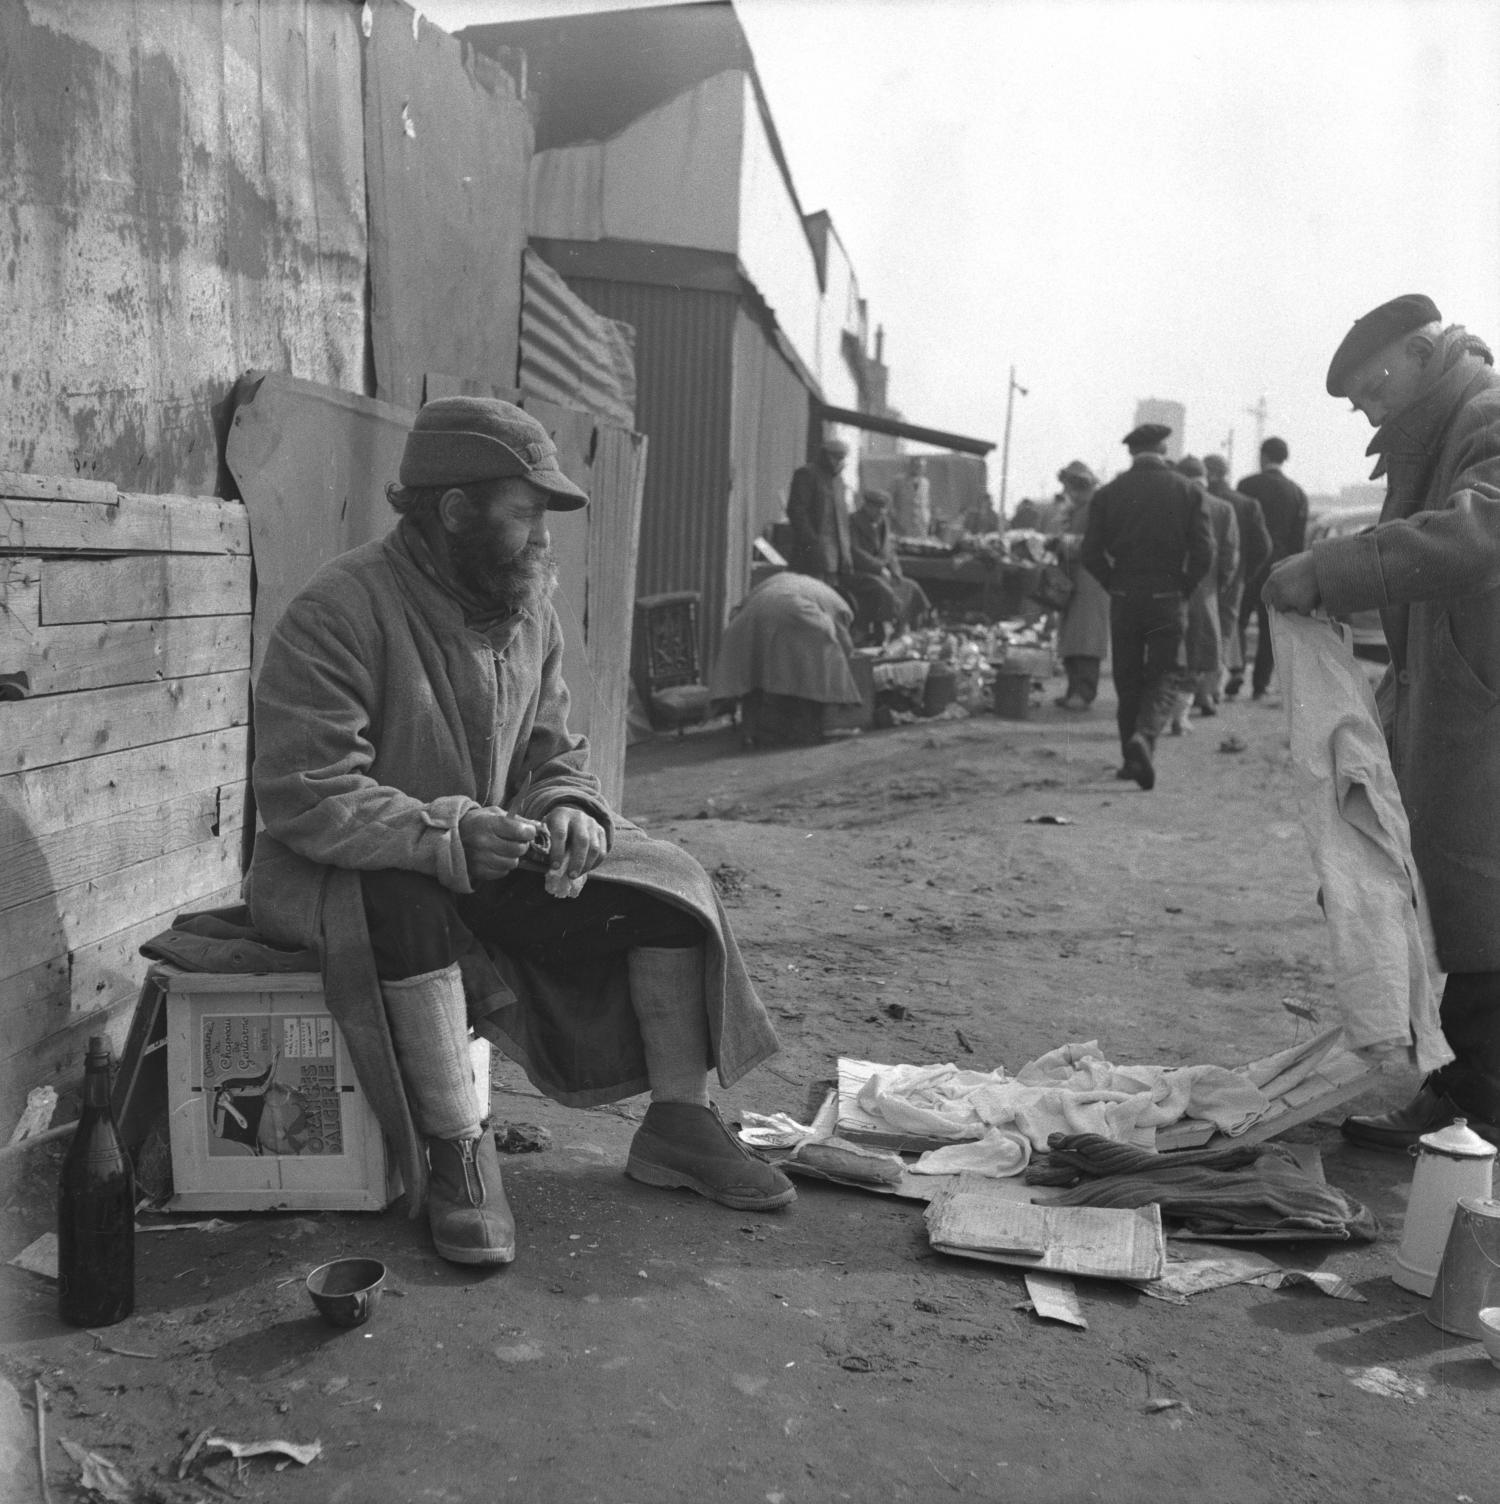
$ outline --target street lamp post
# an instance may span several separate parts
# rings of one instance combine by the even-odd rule
[[[1009,373],[1005,419],[1003,436],[998,514],[1001,527],[1005,525],[1008,482],[1009,450],[1013,415],[1014,397],[1018,391],[1023,396],[1028,395],[1028,389],[1018,384],[1015,375],[1015,368],[1012,364]]]

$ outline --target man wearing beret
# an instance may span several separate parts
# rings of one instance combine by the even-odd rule
[[[631,1145],[625,1173],[652,1186],[687,1188],[735,1208],[762,1210],[790,1203],[795,1193],[781,1172],[743,1150],[709,1102],[708,1069],[726,1085],[776,1051],[776,1039],[706,873],[678,847],[652,840],[607,806],[589,766],[586,740],[570,731],[547,521],[550,511],[581,509],[588,498],[561,470],[547,430],[519,408],[488,398],[434,400],[419,411],[388,497],[399,518],[387,535],[328,562],[293,601],[271,635],[255,687],[253,786],[262,823],[246,885],[253,923],[270,941],[319,948],[327,1003],[340,1025],[360,1080],[398,1156],[413,1216],[425,1202],[436,1252],[456,1264],[497,1265],[514,1259],[515,1233],[488,1118],[488,1082],[474,1082],[468,1045],[471,1027],[513,1056],[543,1093],[570,1106],[603,1103],[649,1090],[652,1099]]]
[[[841,474],[849,449],[843,441],[831,436],[823,439],[813,462],[799,467],[793,472],[786,509],[792,534],[789,567],[836,586],[850,575],[852,566],[849,526],[849,510]]]
[[[1489,347],[1459,325],[1445,325],[1432,299],[1412,293],[1383,304],[1356,321],[1338,348],[1328,371],[1327,390],[1364,414],[1376,431],[1369,448],[1388,487],[1379,526],[1364,535],[1324,540],[1273,567],[1264,596],[1272,609],[1341,616],[1378,607],[1392,657],[1376,698],[1411,830],[1412,851],[1429,900],[1439,964],[1447,974],[1440,1020],[1456,1059],[1427,1078],[1413,1101],[1393,1113],[1346,1119],[1342,1131],[1357,1144],[1400,1151],[1460,1115],[1491,1140],[1500,1142],[1500,383]]]
[[[1133,779],[1145,790],[1155,786],[1155,741],[1172,714],[1177,690],[1186,682],[1179,665],[1186,622],[1186,601],[1214,563],[1214,545],[1201,488],[1172,468],[1165,456],[1170,427],[1147,423],[1131,431],[1123,440],[1133,460],[1129,468],[1101,487],[1093,498],[1081,552],[1082,563],[1111,596],[1111,654],[1123,764],[1116,776]]]
[[[1290,454],[1287,444],[1279,436],[1266,437],[1260,448],[1261,471],[1240,479],[1238,490],[1259,502],[1272,545],[1270,564],[1303,550],[1305,543],[1309,507],[1304,490],[1284,473],[1283,467]],[[1257,621],[1257,645],[1252,671],[1252,699],[1264,699],[1274,667],[1274,653],[1266,610],[1260,594],[1264,576],[1258,574],[1247,579],[1241,605],[1241,627],[1242,633],[1253,613]],[[1240,680],[1231,680],[1236,693]]]

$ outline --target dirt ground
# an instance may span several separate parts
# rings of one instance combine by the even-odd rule
[[[1333,1113],[1291,1133],[1322,1148],[1327,1177],[1374,1209],[1385,1229],[1378,1245],[1286,1244],[1272,1250],[1287,1267],[1338,1271],[1366,1298],[1358,1304],[1302,1289],[1235,1286],[1166,1305],[1119,1284],[1080,1281],[1086,1332],[1037,1319],[1017,1272],[932,1253],[918,1204],[806,1180],[787,1212],[753,1216],[633,1184],[621,1170],[640,1101],[583,1113],[546,1103],[505,1063],[497,1068],[496,1118],[548,1128],[553,1147],[504,1161],[520,1229],[518,1262],[506,1271],[470,1274],[440,1262],[404,1215],[229,1215],[229,1231],[140,1235],[137,1315],[96,1335],[62,1327],[46,1281],[0,1265],[0,1296],[9,1310],[0,1361],[25,1405],[13,1419],[34,1446],[33,1383],[48,1392],[47,1460],[54,1498],[70,1498],[78,1472],[60,1437],[112,1460],[148,1500],[248,1499],[303,1504],[727,1501],[737,1504],[855,1501],[1475,1501],[1500,1501],[1500,1376],[1476,1344],[1444,1335],[1391,1279],[1411,1162],[1345,1147]],[[1280,703],[1238,704],[1163,746],[1155,792],[1117,782],[1111,705],[1080,719],[1050,708],[1056,682],[1030,721],[977,716],[845,737],[813,749],[745,753],[727,726],[631,749],[626,809],[656,834],[682,843],[714,874],[784,1043],[780,1056],[720,1097],[726,1108],[802,1114],[810,1084],[833,1073],[837,1056],[1013,1068],[1062,1042],[1095,1039],[1114,1062],[1239,1064],[1307,1036],[1306,1010],[1332,1022],[1325,940],[1286,768]],[[308,1305],[301,1278],[324,1259],[358,1251],[388,1263],[391,1283],[370,1325],[349,1333],[324,1327]],[[49,1228],[57,1155],[41,1147],[4,1183],[3,1259]],[[310,1466],[204,1454],[178,1479],[183,1449],[206,1429],[230,1439],[322,1442]],[[1381,1077],[1360,1110],[1395,1104],[1416,1082]]]

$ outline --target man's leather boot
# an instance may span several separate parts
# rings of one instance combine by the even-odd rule
[[[631,1145],[626,1168],[627,1175],[643,1183],[663,1188],[686,1188],[716,1202],[740,1210],[771,1210],[796,1200],[796,1190],[784,1173],[748,1150],[729,1129],[715,1107],[685,1103],[652,1101]]]
[[[515,1256],[515,1223],[503,1188],[499,1159],[489,1121],[482,1124],[478,1136],[453,1139],[427,1138],[429,1166],[428,1217],[435,1250],[447,1261],[466,1265],[500,1265],[512,1262]]]
[[[1368,1116],[1350,1116],[1341,1123],[1341,1133],[1351,1142],[1364,1147],[1392,1152],[1405,1152],[1418,1143],[1422,1136],[1447,1126],[1459,1118],[1464,1118],[1469,1128],[1481,1136],[1500,1145],[1500,1126],[1470,1115],[1444,1093],[1425,1082],[1416,1096],[1406,1105],[1383,1114]]]

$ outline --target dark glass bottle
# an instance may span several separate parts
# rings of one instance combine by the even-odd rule
[[[75,1326],[105,1326],[125,1319],[134,1309],[134,1222],[135,1188],[133,1170],[117,1131],[111,1107],[111,1056],[107,1040],[97,1035],[90,1039],[86,1057],[82,1114],[63,1163],[58,1195],[58,1238],[59,1316]]]

